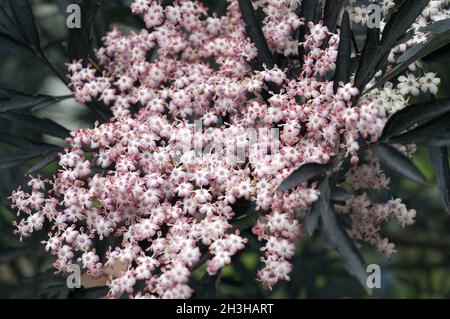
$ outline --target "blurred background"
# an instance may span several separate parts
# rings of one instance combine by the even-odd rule
[[[395,197],[401,197],[409,208],[417,210],[417,223],[405,228],[393,223],[386,226],[382,232],[396,244],[398,252],[389,260],[374,252],[374,248],[362,246],[362,252],[367,264],[375,263],[381,266],[382,276],[381,289],[375,289],[372,295],[366,294],[357,281],[346,272],[337,253],[327,250],[319,233],[312,238],[304,236],[298,248],[298,253],[293,262],[295,267],[290,282],[278,284],[271,292],[266,291],[254,280],[259,265],[258,242],[250,240],[250,249],[236,257],[233,265],[225,268],[218,280],[210,280],[202,267],[195,271],[191,286],[200,288],[197,297],[262,298],[450,298],[450,216],[446,213],[440,200],[427,152],[419,148],[414,160],[431,182],[429,186],[421,187],[393,176],[390,190],[376,195],[385,200]],[[9,209],[8,195],[26,181],[27,172],[37,161],[24,159],[14,165],[0,165],[0,298],[93,298],[103,296],[105,291],[101,288],[70,291],[65,284],[65,280],[53,275],[52,266],[53,258],[46,254],[40,241],[44,239],[36,235],[21,242],[13,233],[12,223],[16,214]],[[38,61],[7,54],[0,54],[0,87],[35,94],[45,94],[53,96],[64,96],[70,93],[64,83],[48,69],[46,65]],[[63,13],[70,0],[32,0],[34,14],[40,33],[42,46],[49,59],[62,70],[67,60],[66,48],[67,30]],[[67,100],[32,112],[34,116],[53,120],[70,130],[94,125],[95,115],[85,106],[77,104],[74,100]],[[140,19],[129,15],[129,1],[109,0],[102,2],[95,19],[97,41],[113,24],[125,30],[139,29],[142,25]],[[9,134],[24,136],[36,142],[42,142],[63,146],[65,141],[35,131],[0,117],[0,157],[15,148],[8,143]],[[436,71],[443,80],[439,97],[450,97],[450,74],[449,55],[445,54],[427,63],[427,70]],[[213,0],[206,4],[219,13],[224,11],[225,0]],[[56,164],[50,164],[41,171],[42,175],[51,175],[56,169]]]

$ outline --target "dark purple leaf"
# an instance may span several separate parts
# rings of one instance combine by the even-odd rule
[[[328,177],[324,179],[319,185],[320,196],[318,200],[314,202],[312,206],[309,214],[306,219],[304,224],[304,228],[309,236],[312,236],[314,232],[318,225],[319,219],[323,212],[325,210],[329,208],[330,192],[330,186]]]
[[[336,69],[334,77],[334,90],[336,93],[340,81],[346,83],[349,81],[351,73],[351,65],[352,43],[352,31],[350,27],[350,20],[347,12],[345,10],[340,31],[340,41],[337,59],[336,65]]]
[[[300,184],[304,183],[312,178],[327,172],[330,169],[331,165],[327,164],[309,163],[303,165],[295,171],[279,185],[277,191],[285,191],[291,189]]]
[[[331,32],[335,32],[338,21],[342,11],[345,0],[326,0],[324,8],[324,22],[325,26],[327,26],[330,31]]]
[[[410,159],[405,156],[399,151],[393,147],[387,144],[381,143],[372,147],[372,150],[375,154],[385,166],[409,179],[417,183],[422,184],[427,184],[428,182],[426,178]]]
[[[448,150],[446,146],[444,147],[430,147],[429,152],[429,156],[434,168],[437,182],[439,189],[442,201],[447,212],[450,214],[450,170],[449,165]]]
[[[65,128],[57,123],[51,120],[47,119],[42,119],[29,114],[25,114],[8,112],[9,113],[0,113],[0,116],[4,118],[18,123],[19,124],[37,131],[41,133],[46,134],[64,139],[68,137],[70,131]]]
[[[378,79],[375,85],[368,89],[365,93],[380,87],[390,80],[404,72],[411,64],[434,53],[447,46],[450,42],[450,19],[446,19],[434,23],[427,27],[420,30],[422,32],[429,33],[428,38],[426,42],[417,44],[409,49],[400,56],[395,67]]]
[[[44,107],[58,102],[58,99],[54,97],[46,95],[32,95],[20,92],[14,90],[0,89],[0,113],[10,111],[14,111],[33,108],[33,109],[38,108]]]
[[[433,101],[410,105],[394,114],[388,121],[385,126],[382,135],[382,139],[388,139],[399,134],[415,125],[419,125],[420,126],[440,117],[445,114],[450,112],[450,99],[442,99]]]
[[[332,206],[328,203],[325,209],[321,210],[321,220],[322,230],[325,240],[325,241],[330,248],[337,250],[341,257],[343,263],[348,272],[355,277],[366,290],[367,292],[371,292],[366,283],[367,275],[363,260],[358,250],[353,241],[339,223],[335,212]]]
[[[9,0],[10,7],[18,27],[24,37],[30,45],[37,49],[41,48],[40,45],[39,34],[35,22],[33,13],[30,4],[28,0]]]
[[[89,55],[91,54],[93,41],[93,25],[96,13],[99,5],[97,1],[85,0],[79,0],[78,3],[81,9],[81,28],[77,28],[69,29],[68,52],[69,59],[70,61],[83,59],[86,62],[88,62]]]

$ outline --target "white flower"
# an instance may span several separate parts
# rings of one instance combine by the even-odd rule
[[[353,95],[354,96],[355,96],[359,94],[359,90],[352,85],[351,83],[346,83],[345,86],[338,89],[338,95],[342,97],[342,99],[346,101],[350,101]]]
[[[388,257],[397,251],[395,249],[395,244],[389,242],[387,238],[385,238],[380,242],[378,244],[378,250],[383,253]]]
[[[301,6],[302,2],[302,0],[290,0],[289,5],[290,8],[296,9],[298,7],[296,6]]]
[[[438,91],[438,86],[441,82],[441,79],[436,77],[436,73],[435,73],[430,72],[425,74],[425,76],[420,78],[421,89],[424,93],[428,91],[433,94],[436,95]]]
[[[367,10],[365,6],[361,7],[354,7],[353,17],[353,21],[357,24],[364,25],[367,23]]]
[[[404,95],[413,94],[411,95],[415,96],[419,95],[420,91],[419,89],[420,85],[419,81],[417,79],[413,74],[410,73],[405,76],[401,75],[398,79],[400,83],[397,86],[400,91],[401,94]]]

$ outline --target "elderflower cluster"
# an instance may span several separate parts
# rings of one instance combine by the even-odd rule
[[[257,50],[247,35],[237,0],[228,0],[227,14],[220,16],[210,12],[197,1],[180,0],[164,6],[158,1],[136,0],[131,5],[132,13],[143,17],[146,28],[137,33],[124,34],[116,28],[105,36],[103,47],[96,52],[98,65],[86,65],[74,60],[69,66],[69,78],[74,95],[79,102],[101,101],[111,109],[113,116],[108,122],[72,132],[64,153],[59,155],[59,170],[52,179],[30,178],[28,191],[20,189],[11,195],[12,205],[22,217],[16,224],[19,235],[26,238],[36,231],[47,230],[46,250],[56,257],[55,268],[64,272],[68,265],[79,263],[92,278],[105,276],[105,269],[119,263],[127,267],[119,276],[109,278],[110,297],[189,298],[194,293],[189,286],[190,275],[200,264],[206,263],[209,275],[217,274],[248,243],[243,234],[248,229],[262,242],[262,266],[257,278],[268,290],[280,280],[289,280],[292,267],[289,261],[294,255],[301,234],[300,215],[307,213],[320,194],[316,184],[303,183],[290,191],[276,192],[277,186],[297,168],[308,163],[328,163],[340,153],[350,157],[353,168],[346,177],[355,190],[387,188],[389,181],[381,171],[377,162],[361,163],[358,155],[360,138],[377,141],[390,114],[406,106],[409,93],[416,94],[410,87],[435,93],[438,80],[433,74],[425,75],[426,79],[401,79],[397,87],[388,82],[385,87],[371,92],[353,106],[353,98],[359,94],[352,82],[340,83],[336,93],[327,75],[335,70],[340,33],[333,34],[321,23],[315,24],[298,18],[295,12],[299,3],[291,0],[252,1],[264,14],[263,31],[272,52],[293,57],[298,51],[295,32],[305,22],[311,32],[300,45],[305,49],[304,64],[299,72],[295,68],[298,62],[253,71],[251,63],[257,56]],[[404,226],[413,223],[414,211],[408,211],[398,199],[382,204],[371,203],[363,193],[347,201],[341,212],[350,215],[352,223],[349,233],[357,240],[366,240],[388,254],[394,250],[378,233],[381,223],[393,216]],[[99,254],[96,249],[98,243],[108,248],[105,254]],[[252,138],[254,131],[258,134],[256,143]]]
[[[395,219],[403,226],[413,224],[417,212],[413,209],[408,209],[401,201],[401,199],[394,199],[390,200],[386,203],[372,203],[366,192],[347,200],[345,206],[338,206],[338,211],[349,216],[351,221],[351,227],[348,231],[349,236],[355,240],[364,241],[375,246],[382,253],[388,256],[396,252],[394,244],[389,242],[388,238],[383,238],[379,233],[382,223],[390,219]]]

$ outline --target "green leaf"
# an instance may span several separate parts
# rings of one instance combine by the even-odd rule
[[[381,143],[372,147],[372,150],[375,154],[385,166],[409,179],[417,183],[422,184],[427,184],[428,182],[426,178],[410,159],[405,156],[399,151],[393,147],[387,144]]]
[[[261,24],[257,18],[251,0],[239,0],[239,4],[242,16],[246,26],[246,30],[247,34],[255,45],[258,51],[258,59],[261,64],[265,64],[269,68],[273,68],[275,61],[273,56],[268,46],[262,30]]]
[[[350,23],[349,14],[345,10],[342,23],[340,30],[340,40],[338,53],[337,58],[336,67],[336,71],[334,77],[334,91],[336,92],[340,82],[348,83],[351,73],[351,65],[352,43],[352,31],[350,27]]]
[[[15,113],[10,112],[8,113],[0,113],[0,116],[6,119],[19,123],[19,124],[45,134],[46,134],[64,139],[69,136],[70,131],[53,121],[48,119],[43,119],[33,116],[34,115]]]
[[[48,106],[55,103],[59,101],[57,98],[51,96],[45,95],[32,95],[20,92],[13,90],[4,89],[0,89],[0,113],[9,111],[27,109],[32,108],[34,109]]]
[[[303,165],[292,173],[281,183],[277,189],[277,191],[285,191],[294,188],[294,187],[307,181],[314,177],[327,172],[331,167],[331,165],[327,164],[308,163]]]
[[[323,234],[326,242],[329,247],[338,251],[345,267],[349,273],[355,277],[366,290],[368,292],[372,291],[366,285],[367,274],[364,266],[364,262],[352,239],[348,235],[345,230],[342,229],[339,223],[335,212],[332,206],[328,203],[321,212],[321,221]]]
[[[436,178],[440,193],[442,201],[447,212],[450,214],[450,170],[449,165],[448,150],[446,146],[444,147],[429,147],[429,157],[433,165],[435,172]]]
[[[394,114],[387,122],[383,130],[382,139],[388,139],[410,128],[415,125],[423,125],[449,112],[450,112],[450,99],[441,99],[434,101],[410,105]]]

